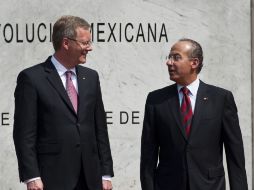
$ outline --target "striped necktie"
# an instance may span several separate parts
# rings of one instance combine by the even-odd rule
[[[189,95],[188,95],[190,91],[189,90],[188,88],[184,87],[182,87],[181,90],[183,94],[183,96],[180,111],[181,109],[182,121],[183,125],[185,129],[187,137],[189,137],[190,132],[191,128],[192,119],[193,115],[191,103]]]

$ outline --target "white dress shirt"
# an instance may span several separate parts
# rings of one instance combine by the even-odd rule
[[[65,89],[66,89],[66,71],[72,71],[72,74],[71,79],[78,94],[77,76],[76,73],[76,69],[74,68],[70,69],[66,69],[53,55],[51,58],[51,61],[55,67],[61,79]]]
[[[190,91],[189,95],[191,103],[192,108],[192,112],[194,113],[196,100],[198,88],[199,88],[200,81],[198,77],[197,78],[197,79],[187,86],[186,86],[189,90]],[[183,88],[184,86],[177,84],[177,87],[179,99],[180,106],[181,105],[182,99],[183,98],[183,94],[181,90],[182,86]]]

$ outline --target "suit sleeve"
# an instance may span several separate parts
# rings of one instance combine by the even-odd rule
[[[149,103],[149,94],[146,102],[144,118],[142,134],[141,141],[141,157],[140,170],[140,174],[141,186],[143,190],[154,190],[155,182],[155,170],[157,165],[158,155],[159,148],[156,136],[156,131],[155,127],[153,106]]]
[[[18,75],[17,84],[14,95],[15,97],[15,103],[14,124],[13,137],[18,161],[20,180],[23,182],[29,179],[40,176],[37,159],[36,150],[37,125],[37,94],[35,89],[32,84],[32,79],[29,78],[28,75],[23,72]]]
[[[248,189],[247,184],[247,180],[245,168],[245,161],[243,145],[242,137],[238,118],[237,109],[233,96],[231,92],[228,92],[226,96],[223,119],[223,137],[226,155],[227,161],[229,179],[230,187],[231,190],[246,190]]]
[[[107,175],[112,177],[114,176],[113,169],[113,164],[110,146],[107,128],[106,120],[106,116],[102,99],[102,97],[99,79],[98,74],[97,75],[97,94],[95,116],[96,134],[98,149],[102,172],[101,170],[102,176],[106,176]]]

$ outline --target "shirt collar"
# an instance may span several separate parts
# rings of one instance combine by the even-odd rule
[[[57,71],[60,76],[64,75],[66,71],[72,71],[76,76],[76,71],[75,67],[71,69],[66,69],[54,56],[54,54],[51,58],[51,61],[55,67]]]
[[[187,86],[186,86],[189,90],[191,95],[196,96],[197,94],[198,89],[200,82],[199,78],[197,76],[197,79]],[[180,92],[180,91],[183,86],[178,84],[177,83],[177,88],[179,94]]]

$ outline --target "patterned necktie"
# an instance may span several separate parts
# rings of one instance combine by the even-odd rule
[[[72,71],[66,71],[66,90],[68,95],[70,99],[74,109],[77,114],[78,101],[78,97],[77,92],[71,79],[72,73]]]
[[[181,90],[183,94],[183,96],[181,106],[181,112],[183,125],[185,129],[187,137],[189,136],[190,132],[192,119],[193,115],[192,110],[191,103],[190,99],[188,95],[190,91],[189,90],[188,88],[184,87],[182,88],[181,89]]]

